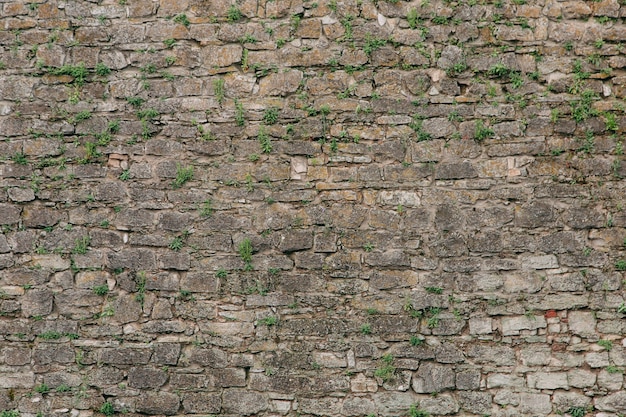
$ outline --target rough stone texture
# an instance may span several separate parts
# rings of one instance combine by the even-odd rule
[[[39,0],[0,3],[0,412],[17,410],[24,415],[90,417],[109,401],[117,413],[156,415],[391,417],[410,415],[410,406],[437,415],[548,416],[583,406],[600,417],[625,414],[624,371],[626,236],[624,131],[626,11],[620,0],[578,1],[451,2],[438,0],[319,1],[135,0],[75,2]]]

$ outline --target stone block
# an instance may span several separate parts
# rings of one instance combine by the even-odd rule
[[[503,336],[517,335],[523,330],[534,330],[548,327],[544,316],[533,315],[529,317],[525,316],[505,317],[501,318],[501,328]]]
[[[224,412],[241,415],[247,415],[256,414],[267,409],[268,407],[268,398],[263,394],[249,390],[239,389],[225,389],[222,396],[222,407]]]
[[[449,389],[453,389],[455,386],[455,374],[451,367],[450,367],[429,362],[426,362],[421,364],[418,370],[414,375],[412,379],[412,387],[415,392],[420,393],[427,393],[440,392]]]
[[[138,398],[136,407],[138,412],[143,413],[156,415],[160,414],[169,415],[177,414],[180,406],[180,399],[178,395],[167,392],[162,391],[158,392],[146,392]]]
[[[189,393],[185,394],[182,401],[185,412],[190,413],[213,413],[217,414],[221,411],[222,402],[221,395],[202,392],[198,392],[196,393]]]
[[[583,336],[585,337],[593,335],[596,333],[596,319],[594,313],[589,311],[571,311],[568,315],[568,322],[570,331],[577,335]]]
[[[167,380],[167,373],[160,369],[149,367],[133,367],[128,372],[128,384],[131,388],[144,389],[153,389],[161,387]]]
[[[558,389],[569,389],[567,374],[563,372],[554,372],[552,373],[542,372],[533,373],[527,374],[527,379],[528,387],[532,388],[541,389],[547,389],[551,390]]]

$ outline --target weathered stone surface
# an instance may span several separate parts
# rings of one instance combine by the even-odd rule
[[[152,353],[150,349],[144,348],[143,349],[137,348],[110,348],[102,350],[100,357],[100,360],[105,363],[112,364],[121,364],[128,365],[145,364],[149,361]]]
[[[520,393],[520,404],[519,408],[521,412],[526,413],[534,413],[547,414],[552,411],[552,406],[550,400],[550,396],[545,394],[536,394]]]
[[[180,398],[175,394],[161,391],[159,392],[147,392],[138,399],[136,407],[138,412],[150,414],[158,414],[173,415],[178,412],[180,404]]]
[[[133,270],[151,270],[156,268],[156,261],[155,254],[151,251],[144,249],[125,249],[119,252],[110,252],[108,255],[109,266],[113,269],[122,268],[127,268]]]
[[[184,410],[189,413],[219,413],[221,408],[221,398],[219,394],[195,393],[189,393],[184,396],[182,401]]]
[[[533,316],[529,317],[525,316],[519,316],[515,317],[505,317],[501,319],[501,326],[502,334],[506,336],[509,335],[519,334],[521,330],[533,330],[541,328],[546,328],[547,326],[545,318],[542,316]]]
[[[35,375],[31,372],[24,373],[13,373],[6,375],[0,376],[0,388],[13,389],[17,389],[21,388],[30,389],[35,385]]]
[[[626,411],[626,393],[622,392],[613,393],[605,397],[595,399],[594,405],[598,410],[605,411],[621,413]]]
[[[529,374],[527,377],[528,386],[532,388],[543,389],[570,389],[567,380],[567,374],[560,372],[551,373],[537,372],[539,373]]]
[[[143,389],[150,388],[158,388],[163,385],[164,385],[167,379],[167,374],[161,370],[149,367],[134,367],[129,370],[128,375],[129,386],[133,388]]]
[[[438,392],[455,387],[455,372],[449,367],[427,362],[422,364],[421,364],[418,370],[412,378],[412,387],[415,392],[420,393],[427,393]]]
[[[477,414],[483,414],[487,413],[491,410],[492,404],[492,395],[487,392],[481,392],[463,391],[459,393],[459,401],[461,409],[470,413]]]
[[[52,311],[53,303],[53,295],[51,291],[46,289],[32,289],[34,290],[27,291],[22,298],[22,314],[27,317],[34,316],[43,316],[47,315]]]
[[[575,311],[571,311],[568,316],[568,321],[570,330],[575,334],[583,336],[587,336],[591,335],[595,333],[596,320],[593,312]]]
[[[233,413],[241,415],[249,415],[258,413],[267,409],[268,405],[268,401],[265,395],[251,391],[239,389],[226,389],[222,396],[222,408],[228,413]]]

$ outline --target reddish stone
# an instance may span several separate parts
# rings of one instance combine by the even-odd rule
[[[555,310],[547,310],[544,315],[546,319],[548,318],[552,318],[557,317],[557,314]]]

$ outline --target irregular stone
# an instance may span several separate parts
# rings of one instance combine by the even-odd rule
[[[191,413],[219,413],[221,409],[222,403],[221,396],[218,394],[214,394],[202,392],[196,393],[188,393],[183,396],[183,406],[186,412]]]
[[[542,394],[520,393],[520,404],[519,408],[521,413],[536,414],[548,414],[552,412],[552,407],[550,399],[550,395]]]
[[[547,327],[546,319],[542,316],[536,316],[534,315],[529,317],[525,316],[507,317],[503,317],[501,320],[501,326],[502,334],[505,336],[520,334],[520,330],[533,330]]]
[[[579,311],[571,311],[568,315],[568,322],[570,330],[575,334],[583,336],[590,336],[595,334],[596,330],[596,320],[595,316],[593,312]]]
[[[545,373],[547,372],[539,372],[533,373],[527,375],[528,386],[531,388],[542,389],[548,389],[552,390],[557,389],[569,389],[567,374],[563,372]]]
[[[180,405],[180,399],[177,394],[161,391],[159,392],[146,392],[139,396],[137,402],[137,411],[141,413],[152,414],[156,414],[173,415],[177,413]]]
[[[483,414],[487,413],[491,410],[492,404],[492,396],[490,393],[486,392],[461,391],[459,394],[459,401],[461,409],[470,413],[477,414]]]
[[[258,413],[267,409],[268,407],[268,400],[265,395],[252,391],[240,389],[227,389],[223,391],[222,400],[222,408],[227,413],[232,413],[240,415],[249,415]]]
[[[165,384],[167,380],[167,374],[159,369],[148,367],[133,367],[128,372],[128,382],[130,387],[139,389],[158,388]]]
[[[426,362],[421,364],[418,370],[415,374],[412,380],[412,387],[415,392],[420,393],[427,393],[440,392],[447,389],[451,389],[455,387],[455,372],[449,367],[429,362]]]

